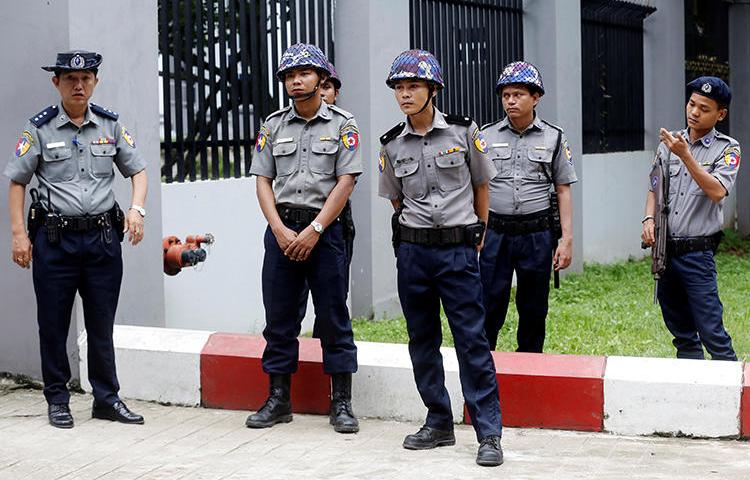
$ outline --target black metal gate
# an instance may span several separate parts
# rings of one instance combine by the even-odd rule
[[[162,176],[164,183],[246,176],[249,170],[254,137],[263,118],[289,102],[283,87],[276,79],[275,72],[280,56],[289,45],[299,42],[316,43],[333,61],[333,10],[335,0],[158,0],[159,42],[163,121],[161,150],[163,155]]]
[[[412,48],[420,48],[433,52],[442,65],[446,88],[437,96],[439,108],[449,113],[468,115],[480,124],[497,120],[503,115],[501,103],[495,92],[495,83],[504,65],[523,58],[523,41],[522,0],[410,0],[410,13],[411,17],[410,42]]]

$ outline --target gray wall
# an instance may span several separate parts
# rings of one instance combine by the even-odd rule
[[[157,41],[156,0],[139,0],[127,2],[109,2],[104,9],[102,3],[92,0],[7,0],[0,5],[0,17],[4,20],[0,35],[6,48],[0,50],[0,61],[5,73],[0,80],[0,97],[4,110],[0,120],[0,145],[6,145],[5,154],[0,156],[0,168],[4,169],[26,119],[59,99],[48,74],[38,67],[54,61],[56,52],[77,48],[97,50],[104,55],[104,63],[100,72],[101,80],[93,100],[116,110],[131,130],[149,163],[150,186],[146,238],[138,248],[124,246],[125,272],[117,321],[121,323],[163,326],[163,283],[161,275],[161,232],[159,175],[158,114],[156,55]],[[0,370],[40,377],[35,301],[30,271],[21,270],[10,261],[10,230],[7,209],[8,180],[4,176],[0,181],[0,301],[3,312],[0,318]],[[130,205],[129,181],[120,179],[116,191],[122,206]],[[73,328],[68,350],[73,358],[72,367],[77,365]]]
[[[733,100],[731,108],[731,133],[740,143],[746,153],[750,152],[750,109],[748,109],[748,100],[750,96],[750,32],[747,27],[750,23],[750,0],[736,0],[730,5],[729,14],[729,51],[731,70],[730,86],[733,90]],[[737,228],[745,235],[750,235],[750,168],[747,163],[738,171],[738,178],[735,187],[737,206]],[[744,158],[749,158],[747,153]]]

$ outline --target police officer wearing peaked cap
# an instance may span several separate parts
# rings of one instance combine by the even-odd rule
[[[143,236],[147,182],[144,160],[136,148],[133,137],[118,120],[118,115],[108,109],[88,102],[98,82],[97,73],[103,57],[95,52],[77,50],[58,54],[56,64],[41,68],[55,74],[51,81],[61,96],[61,103],[46,108],[29,119],[22,131],[14,152],[4,172],[10,179],[9,204],[13,239],[12,250],[13,261],[23,268],[33,267],[33,282],[36,295],[44,392],[48,405],[49,423],[58,428],[71,428],[75,424],[70,411],[67,384],[71,376],[66,347],[72,308],[76,292],[81,296],[88,339],[88,373],[94,396],[92,417],[128,423],[143,423],[143,417],[130,411],[119,397],[112,334],[122,275],[121,241],[126,230],[133,245],[138,244]],[[114,178],[113,166],[132,181],[132,204],[125,216],[117,205],[112,188]],[[25,189],[35,174],[39,183],[39,193],[33,190],[28,233],[23,218]]]
[[[504,461],[500,443],[501,419],[495,368],[484,332],[484,317],[477,252],[481,247],[488,208],[488,182],[496,173],[486,156],[486,145],[475,123],[468,118],[442,114],[433,104],[433,98],[444,85],[440,64],[432,54],[423,50],[409,50],[396,57],[386,81],[407,119],[381,137],[379,194],[391,201],[398,215],[395,227],[399,297],[406,320],[409,337],[409,349],[418,391],[428,411],[424,426],[416,433],[405,437],[403,448],[418,450],[455,444],[450,400],[444,384],[444,373],[440,348],[442,341],[440,307],[442,302],[454,339],[464,397],[480,445],[475,462],[484,466],[498,466]]]
[[[654,170],[661,167],[664,175],[668,175],[669,187],[667,194],[668,218],[666,251],[667,261],[666,270],[658,281],[657,295],[665,323],[672,335],[677,358],[704,359],[704,346],[713,359],[736,361],[737,357],[733,348],[731,338],[723,324],[723,307],[718,294],[716,266],[714,256],[722,237],[724,199],[729,195],[736,179],[740,164],[741,150],[737,140],[717,131],[714,126],[726,117],[731,99],[731,88],[718,77],[704,76],[694,79],[687,86],[689,97],[686,107],[687,128],[676,133],[661,128],[657,158],[662,158],[663,166],[655,162],[650,179],[655,179]],[[648,245],[653,245],[656,209],[655,184],[650,180],[643,225],[642,240]]]
[[[261,365],[270,378],[269,397],[260,410],[247,418],[246,425],[251,428],[263,428],[292,420],[290,396],[291,376],[297,369],[301,294],[308,284],[316,313],[316,331],[321,341],[324,371],[332,376],[332,398],[329,418],[336,432],[353,433],[360,429],[351,407],[351,374],[357,370],[357,359],[350,318],[346,302],[348,287],[348,261],[343,226],[339,217],[354,187],[355,179],[362,171],[358,129],[354,117],[346,111],[322,101],[319,91],[321,84],[330,74],[328,61],[317,46],[297,43],[288,48],[281,58],[277,74],[294,103],[268,116],[259,130],[250,173],[257,176],[257,195],[262,210],[269,224],[264,237],[265,250],[262,279],[266,324],[263,334],[267,342]]]
[[[561,270],[570,265],[572,254],[572,203],[569,185],[577,181],[570,148],[562,129],[540,118],[534,110],[544,92],[541,74],[535,66],[519,60],[506,66],[497,80],[496,91],[507,115],[502,119],[482,127],[497,174],[490,182],[490,207],[487,237],[480,261],[486,317],[486,335],[493,351],[507,313],[514,270],[517,278],[516,304],[519,317],[517,337],[518,351],[542,353],[544,344],[551,269]],[[554,236],[555,224],[551,203],[550,188],[554,188],[559,200],[559,214],[562,237],[557,245]]]

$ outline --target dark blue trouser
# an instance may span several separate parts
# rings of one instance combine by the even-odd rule
[[[66,344],[75,294],[79,293],[82,301],[88,345],[88,374],[96,403],[111,405],[118,400],[119,384],[117,380],[112,335],[122,276],[121,246],[114,231],[108,244],[99,230],[78,233],[64,232],[61,236],[61,242],[56,245],[49,245],[45,228],[41,228],[36,235],[33,248],[33,280],[37,301],[37,314],[39,330],[44,394],[48,403],[69,403],[67,384],[71,376],[66,348]]]
[[[689,253],[673,258],[669,258],[667,269],[659,281],[657,294],[666,326],[674,337],[673,343],[677,350],[677,358],[704,359],[702,344],[715,360],[737,360],[730,337],[722,324],[723,307],[718,295],[717,276],[713,251],[707,250]]]
[[[341,223],[335,221],[323,234],[307,260],[303,262],[293,261],[285,257],[269,227],[264,236],[265,252],[262,273],[263,300],[266,313],[266,326],[263,333],[267,343],[262,360],[264,372],[271,374],[296,373],[298,358],[298,336],[302,325],[299,315],[301,291],[309,285],[313,300],[323,354],[324,371],[329,374],[357,372],[356,347],[354,343],[351,322],[346,302],[348,287],[348,264]],[[307,225],[293,224],[286,225],[299,233]]]
[[[485,244],[480,257],[480,270],[482,281],[484,305],[486,311],[485,330],[491,349],[495,349],[499,332],[505,321],[509,303],[514,269],[517,277],[516,303],[519,319],[517,335],[518,352],[542,352],[544,347],[546,318],[548,311],[549,286],[552,261],[552,233],[548,230],[521,235],[506,235],[488,228],[485,239]]]
[[[397,260],[399,297],[406,320],[409,337],[409,348],[417,388],[428,412],[425,424],[433,428],[448,430],[454,428],[449,396],[444,384],[445,377],[440,349],[442,342],[440,310],[441,300],[450,326],[459,363],[459,371],[463,394],[478,439],[491,435],[501,435],[501,418],[495,367],[484,332],[484,311],[482,305],[481,284],[476,250],[467,246],[426,246],[402,241],[398,248]]]

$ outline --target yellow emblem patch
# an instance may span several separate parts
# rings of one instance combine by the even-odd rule
[[[380,174],[384,171],[385,167],[386,158],[385,157],[385,151],[382,147],[380,152],[379,159],[379,164],[378,166]]]
[[[130,133],[124,128],[122,130],[122,137],[125,142],[132,148],[135,148],[135,143],[134,139]]]

